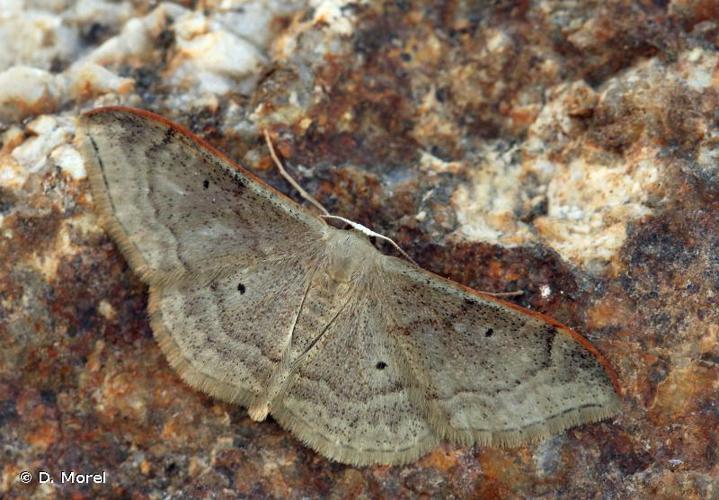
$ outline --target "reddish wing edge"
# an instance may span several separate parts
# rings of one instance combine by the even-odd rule
[[[221,158],[234,168],[267,190],[288,202],[298,209],[310,213],[307,209],[271,186],[237,162],[231,159],[224,153],[180,124],[175,123],[160,115],[146,110],[124,106],[108,106],[93,109],[83,113],[84,117],[102,113],[121,112],[130,113],[159,123],[180,133],[211,153]],[[419,268],[424,272],[454,286],[458,286],[467,293],[481,298],[485,300],[497,303],[521,313],[543,321],[568,335],[593,355],[602,366],[609,377],[616,393],[622,397],[623,393],[617,373],[606,357],[587,339],[578,332],[545,314],[527,309],[521,306],[473,289],[462,284],[448,279],[425,269]],[[325,223],[324,219],[317,218]]]

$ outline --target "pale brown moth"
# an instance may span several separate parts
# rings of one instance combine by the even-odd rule
[[[602,355],[582,336],[554,320],[442,278],[401,259],[380,253],[360,231],[337,229],[273,189],[186,129],[147,111],[118,107],[96,109],[83,116],[79,129],[93,197],[103,223],[137,273],[149,285],[151,326],[167,359],[187,383],[218,398],[248,407],[250,417],[259,422],[271,414],[280,424],[325,457],[350,464],[402,464],[417,459],[445,439],[462,445],[513,446],[541,439],[575,425],[593,422],[615,415],[620,406],[616,374]]]

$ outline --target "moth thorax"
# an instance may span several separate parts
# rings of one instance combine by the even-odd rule
[[[330,278],[334,281],[341,283],[348,283],[357,279],[357,276],[370,266],[377,254],[376,250],[371,246],[364,235],[357,234],[353,231],[338,231],[333,236],[331,244],[329,245],[328,260],[326,271]]]

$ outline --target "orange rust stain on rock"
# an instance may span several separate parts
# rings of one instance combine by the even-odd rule
[[[448,450],[443,447],[438,447],[420,460],[419,464],[424,467],[428,467],[441,472],[448,472],[457,466],[462,451],[457,449],[453,450]]]
[[[171,418],[165,422],[161,432],[161,437],[166,440],[174,440],[181,435],[183,430],[184,426],[179,423],[177,419]]]
[[[510,109],[507,113],[511,120],[512,128],[515,133],[519,133],[524,129],[528,128],[531,124],[535,122],[541,108],[537,105],[530,105],[526,106],[516,106]]]
[[[488,274],[492,279],[501,280],[511,281],[519,279],[523,277],[515,271],[505,265],[502,261],[498,260],[493,260],[489,262],[488,267],[489,271]]]
[[[619,297],[608,297],[596,303],[587,311],[587,315],[592,328],[600,328],[617,325],[624,325],[630,323],[632,316],[635,314],[628,303]]]
[[[102,409],[104,414],[108,417],[112,419],[119,417],[126,417],[138,422],[143,422],[147,416],[147,394],[145,393],[144,384],[139,384],[135,374],[123,372],[108,377],[101,388],[102,394]]]
[[[58,426],[55,421],[51,421],[42,424],[35,428],[27,437],[27,442],[35,448],[46,449],[58,440]]]
[[[492,499],[490,500],[499,499],[510,498],[512,491],[507,485],[500,482],[495,479],[486,479],[479,482],[478,486],[474,492],[473,496],[476,498],[487,499]]]
[[[701,404],[711,395],[715,395],[719,389],[719,369],[715,367],[707,367],[697,364],[691,364],[684,367],[673,370],[664,381],[659,384],[650,414],[654,420],[673,421],[689,415],[696,411]]]
[[[520,450],[513,450],[509,452],[493,450],[481,454],[480,461],[487,485],[482,487],[483,491],[488,494],[490,498],[495,498],[494,493],[498,494],[502,497],[506,497],[510,493],[509,486],[513,489],[522,488],[529,479],[521,464],[529,460],[526,449]]]

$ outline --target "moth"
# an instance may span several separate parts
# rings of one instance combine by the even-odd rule
[[[275,190],[186,129],[152,113],[122,106],[93,109],[81,118],[79,134],[94,199],[101,221],[131,265],[149,287],[149,310],[153,331],[168,361],[188,384],[219,399],[246,406],[252,419],[260,422],[270,415],[308,446],[330,459],[351,464],[401,464],[415,460],[445,440],[467,446],[515,446],[540,439],[577,425],[614,416],[620,407],[618,377],[605,358],[582,336],[551,318],[470,289],[375,249],[364,231],[338,229]]]

